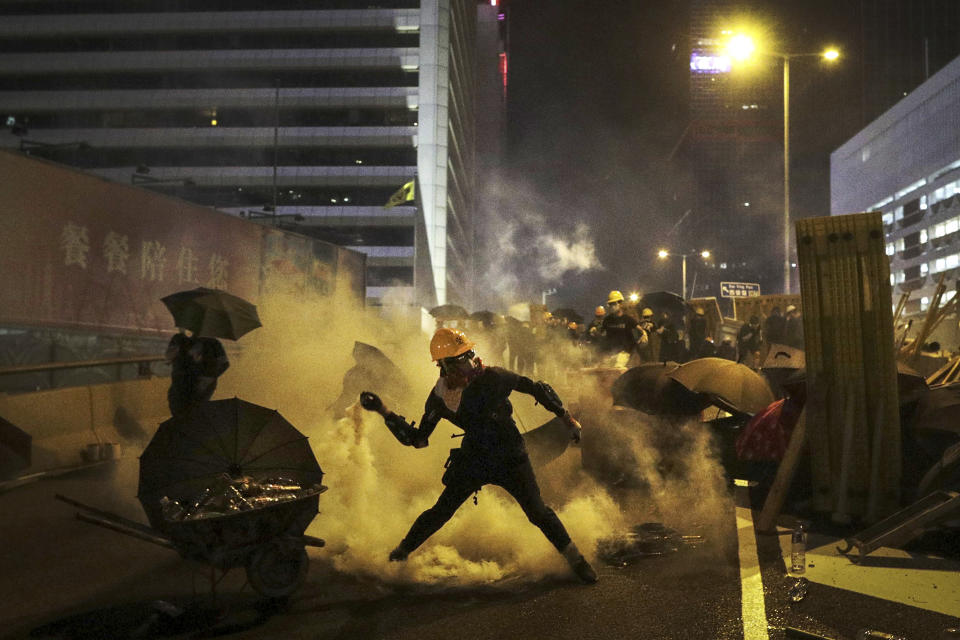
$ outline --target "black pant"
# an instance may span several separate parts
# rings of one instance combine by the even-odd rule
[[[541,530],[558,551],[562,551],[571,541],[565,528],[553,510],[544,503],[529,459],[525,457],[522,461],[507,465],[500,464],[487,466],[479,473],[454,473],[434,506],[423,512],[416,520],[400,545],[409,553],[416,549],[447,522],[466,499],[485,484],[492,484],[502,487],[516,500],[530,521]],[[478,461],[460,461],[460,464],[469,465],[474,468],[479,468]]]

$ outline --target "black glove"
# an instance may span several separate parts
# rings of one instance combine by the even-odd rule
[[[360,394],[360,403],[363,408],[367,410],[377,412],[379,413],[383,411],[384,406],[380,398],[374,393],[365,391]]]

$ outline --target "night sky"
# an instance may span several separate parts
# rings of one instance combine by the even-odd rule
[[[680,289],[680,264],[659,262],[654,257],[671,227],[684,214],[681,191],[689,178],[687,169],[671,155],[688,122],[688,8],[686,0],[630,1],[550,0],[514,0],[509,4],[511,65],[508,110],[508,158],[503,182],[524,195],[502,204],[505,216],[521,219],[533,208],[551,234],[572,234],[578,222],[589,225],[600,267],[583,272],[568,271],[563,278],[547,280],[525,265],[524,244],[519,242],[513,262],[523,274],[517,289],[533,300],[544,289],[558,289],[548,300],[549,307],[572,306],[585,313],[604,301],[609,289],[639,290]],[[859,129],[857,37],[856,2],[798,2],[757,2],[758,14],[775,26],[774,35],[786,51],[810,51],[832,42],[843,48],[845,65],[826,74],[795,64],[791,74],[791,137],[795,217],[829,214],[829,153]],[[782,200],[781,184],[770,186]]]

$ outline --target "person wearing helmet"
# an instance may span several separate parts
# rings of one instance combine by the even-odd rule
[[[640,328],[636,319],[624,312],[624,298],[621,292],[615,290],[610,292],[607,304],[610,308],[610,312],[604,317],[601,327],[601,333],[603,337],[603,349],[611,358],[611,366],[618,367],[626,367],[637,349],[648,343],[648,334]]]
[[[762,345],[762,332],[760,323],[760,319],[758,315],[753,315],[749,317],[749,322],[744,324],[738,332],[737,344],[738,354],[737,362],[745,364],[751,367],[759,367],[759,352]]]
[[[656,333],[656,324],[654,318],[654,313],[651,308],[647,307],[642,310],[640,316],[639,327],[644,332],[648,339],[639,346],[638,351],[641,359],[645,362],[655,362],[657,358],[657,353],[655,348],[654,339],[656,337],[659,344],[659,337]]]
[[[417,518],[402,541],[389,555],[390,561],[402,561],[448,521],[464,501],[487,483],[502,487],[516,500],[530,521],[539,528],[567,561],[578,577],[585,583],[596,583],[597,575],[575,545],[554,511],[544,503],[521,435],[513,418],[509,396],[514,390],[530,395],[545,408],[565,420],[574,442],[579,442],[581,429],[551,387],[503,368],[484,365],[474,351],[474,344],[460,330],[438,329],[431,340],[430,353],[440,370],[439,379],[427,399],[419,428],[405,422],[404,418],[393,413],[373,394],[361,394],[361,403],[364,408],[380,413],[402,444],[420,448],[425,447],[439,420],[446,419],[465,432],[460,449],[452,449],[442,481],[445,486],[436,503]]]
[[[606,313],[604,305],[598,305],[595,310],[595,315],[593,319],[586,327],[583,339],[588,348],[586,355],[586,359],[590,365],[595,363],[600,354],[603,341],[602,330],[602,323]]]

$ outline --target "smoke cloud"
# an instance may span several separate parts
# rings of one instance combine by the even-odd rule
[[[341,392],[343,373],[355,364],[351,354],[356,339],[379,347],[409,377],[410,397],[399,398],[391,409],[417,422],[438,373],[428,354],[429,336],[400,322],[382,320],[375,312],[352,307],[347,300],[276,296],[260,301],[262,328],[242,338],[215,397],[237,397],[277,410],[306,435],[325,474],[324,483],[330,489],[320,497],[320,511],[307,532],[327,540],[326,548],[309,552],[331,563],[337,571],[390,583],[479,584],[507,579],[538,580],[550,575],[567,576],[570,570],[558,553],[505,491],[489,485],[480,491],[476,505],[469,499],[446,525],[403,563],[388,562],[388,556],[421,512],[432,505],[442,490],[440,479],[450,449],[459,446],[458,429],[444,421],[439,424],[427,449],[401,447],[379,417],[353,404],[342,419],[334,420],[328,407]],[[710,450],[710,437],[701,424],[665,425],[640,413],[610,411],[601,391],[560,374],[551,381],[570,406],[579,405],[585,434],[582,446],[568,448],[563,455],[536,471],[544,498],[553,507],[582,552],[595,562],[596,541],[641,522],[660,521],[677,528],[718,516],[727,497],[722,473]],[[624,492],[589,474],[584,465],[596,459],[616,462],[641,480],[642,488]],[[529,430],[553,417],[521,393],[512,396],[521,430]],[[664,448],[662,433],[671,432],[670,447]],[[123,490],[132,496],[133,486]]]

